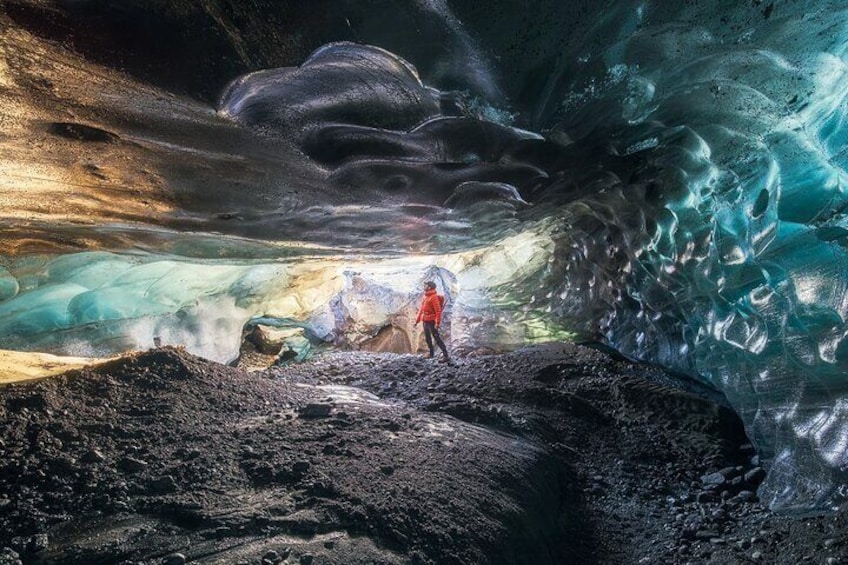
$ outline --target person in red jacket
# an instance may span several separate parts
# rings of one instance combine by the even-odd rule
[[[437,294],[435,282],[427,281],[424,285],[424,297],[415,323],[423,322],[425,337],[429,350],[429,357],[434,357],[434,339],[443,354],[442,362],[451,362],[445,345],[438,331],[441,323],[441,317],[444,301],[444,297]]]

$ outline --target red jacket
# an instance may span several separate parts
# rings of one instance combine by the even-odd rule
[[[426,322],[434,322],[438,327],[440,324],[444,297],[437,294],[436,289],[429,289],[425,291],[425,295],[417,316],[416,323],[423,321]]]

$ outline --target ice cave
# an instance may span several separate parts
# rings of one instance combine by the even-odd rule
[[[450,299],[445,332],[453,350],[462,353],[501,352],[550,341],[593,341],[634,359],[684,374],[720,391],[740,417],[768,475],[757,495],[773,510],[834,510],[848,499],[848,152],[848,5],[835,0],[789,1],[541,0],[527,3],[465,0],[178,1],[6,0],[0,4],[0,345],[9,356],[8,368],[44,359],[100,359],[170,345],[223,364],[236,362],[246,337],[257,325],[284,330],[287,351],[299,361],[316,353],[349,350],[415,352],[422,337],[413,323],[421,281],[434,279]]]

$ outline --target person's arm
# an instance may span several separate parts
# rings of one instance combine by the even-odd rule
[[[441,307],[441,301],[438,295],[433,295],[432,301],[436,316],[435,323],[436,328],[440,328],[442,308]]]
[[[419,309],[415,324],[417,324],[421,322],[423,314],[424,306],[426,303],[426,298],[422,303]]]

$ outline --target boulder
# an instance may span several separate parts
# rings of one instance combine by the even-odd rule
[[[361,350],[376,352],[386,352],[403,354],[413,352],[411,335],[401,327],[389,325],[381,329],[374,337],[363,342],[360,346]]]

